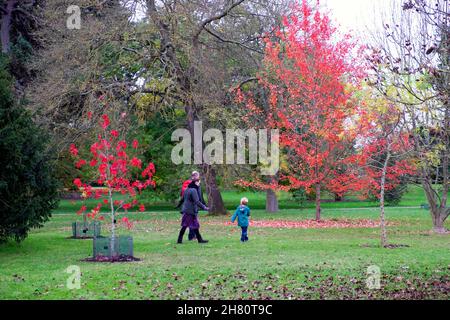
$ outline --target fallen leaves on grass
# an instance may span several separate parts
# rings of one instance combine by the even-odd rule
[[[21,276],[17,274],[15,274],[13,275],[14,281],[18,282],[22,282],[26,280]]]
[[[324,272],[315,272],[305,271],[303,281],[299,281],[297,275],[280,280],[279,275],[269,274],[263,275],[258,279],[251,278],[243,273],[228,275],[219,278],[211,276],[197,288],[193,288],[180,293],[183,299],[226,299],[255,299],[259,300],[276,299],[286,300],[323,299],[412,299],[447,299],[450,291],[450,284],[448,275],[412,274],[407,272],[402,275],[394,274],[386,274],[381,277],[381,290],[368,289],[366,285],[366,279],[363,273],[354,276],[334,275]],[[166,292],[161,295],[163,299],[173,299],[174,295]]]
[[[113,257],[112,259],[107,256],[102,256],[100,255],[96,257],[90,257],[82,260],[82,261],[87,262],[112,262],[110,263],[119,262],[127,262],[140,261],[140,259],[132,256],[126,255],[120,255],[116,257]]]
[[[365,219],[332,219],[328,220],[323,220],[319,221],[313,220],[301,220],[297,221],[293,220],[255,220],[251,221],[251,227],[272,228],[286,228],[291,229],[295,228],[306,229],[337,228],[375,228],[379,227],[379,222],[375,220]],[[236,225],[228,221],[209,221],[205,224],[214,225]],[[388,222],[388,225],[393,225],[393,222]]]
[[[409,248],[411,246],[404,244],[388,244],[383,247],[389,249],[405,248]],[[379,248],[382,246],[379,244],[362,244],[361,247],[372,248]]]

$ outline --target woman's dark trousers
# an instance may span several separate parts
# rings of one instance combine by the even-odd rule
[[[199,231],[199,229],[190,229],[194,234],[194,235],[197,239],[199,243],[204,243],[208,242],[207,240],[203,240],[203,239]],[[182,243],[183,237],[185,232],[187,228],[188,227],[182,227],[180,230],[177,243]]]
[[[196,238],[195,230],[191,229],[189,229],[188,240],[190,241]]]

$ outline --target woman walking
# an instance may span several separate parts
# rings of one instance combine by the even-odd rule
[[[200,177],[198,176],[190,183],[184,193],[184,198],[182,210],[182,215],[181,230],[180,230],[177,243],[181,244],[183,239],[184,234],[187,228],[188,228],[194,232],[199,243],[206,243],[209,241],[203,239],[199,231],[200,225],[198,219],[198,214],[199,208],[206,210],[210,209],[200,201],[199,196]]]
[[[184,181],[182,185],[179,203],[176,207],[176,209],[182,208],[182,207],[184,200],[184,193],[187,188],[192,181],[200,180],[200,175],[198,171],[193,171],[189,180]],[[197,192],[198,190],[198,195],[199,199],[202,203],[202,204],[206,206],[206,202],[205,202],[201,188],[201,185],[198,185]],[[189,229],[189,233],[188,238],[189,241],[196,239],[196,236],[193,230]],[[180,210],[180,213],[183,214],[182,210]]]

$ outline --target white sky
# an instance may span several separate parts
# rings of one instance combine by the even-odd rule
[[[370,37],[370,32],[373,32],[382,26],[381,15],[382,11],[389,12],[392,5],[401,6],[404,0],[320,0],[320,4],[325,10],[329,11],[332,19],[337,25],[342,27],[342,31],[346,33],[349,32],[355,37],[359,37],[363,42]],[[135,18],[140,18],[143,16],[141,7],[139,7],[137,17]]]
[[[403,0],[321,0],[320,2],[323,7],[329,10],[331,17],[335,21],[346,30],[346,32],[352,31],[352,35],[361,37],[363,41],[369,30],[373,31],[377,28],[381,28],[382,24],[380,17],[380,11],[389,10],[393,3],[401,7]]]

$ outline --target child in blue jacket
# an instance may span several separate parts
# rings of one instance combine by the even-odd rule
[[[240,226],[242,230],[241,238],[241,242],[245,242],[248,241],[248,237],[247,233],[249,224],[250,210],[250,209],[247,205],[249,200],[245,197],[241,199],[240,204],[237,208],[231,219],[231,222],[234,222],[237,217],[238,221],[238,226]]]

